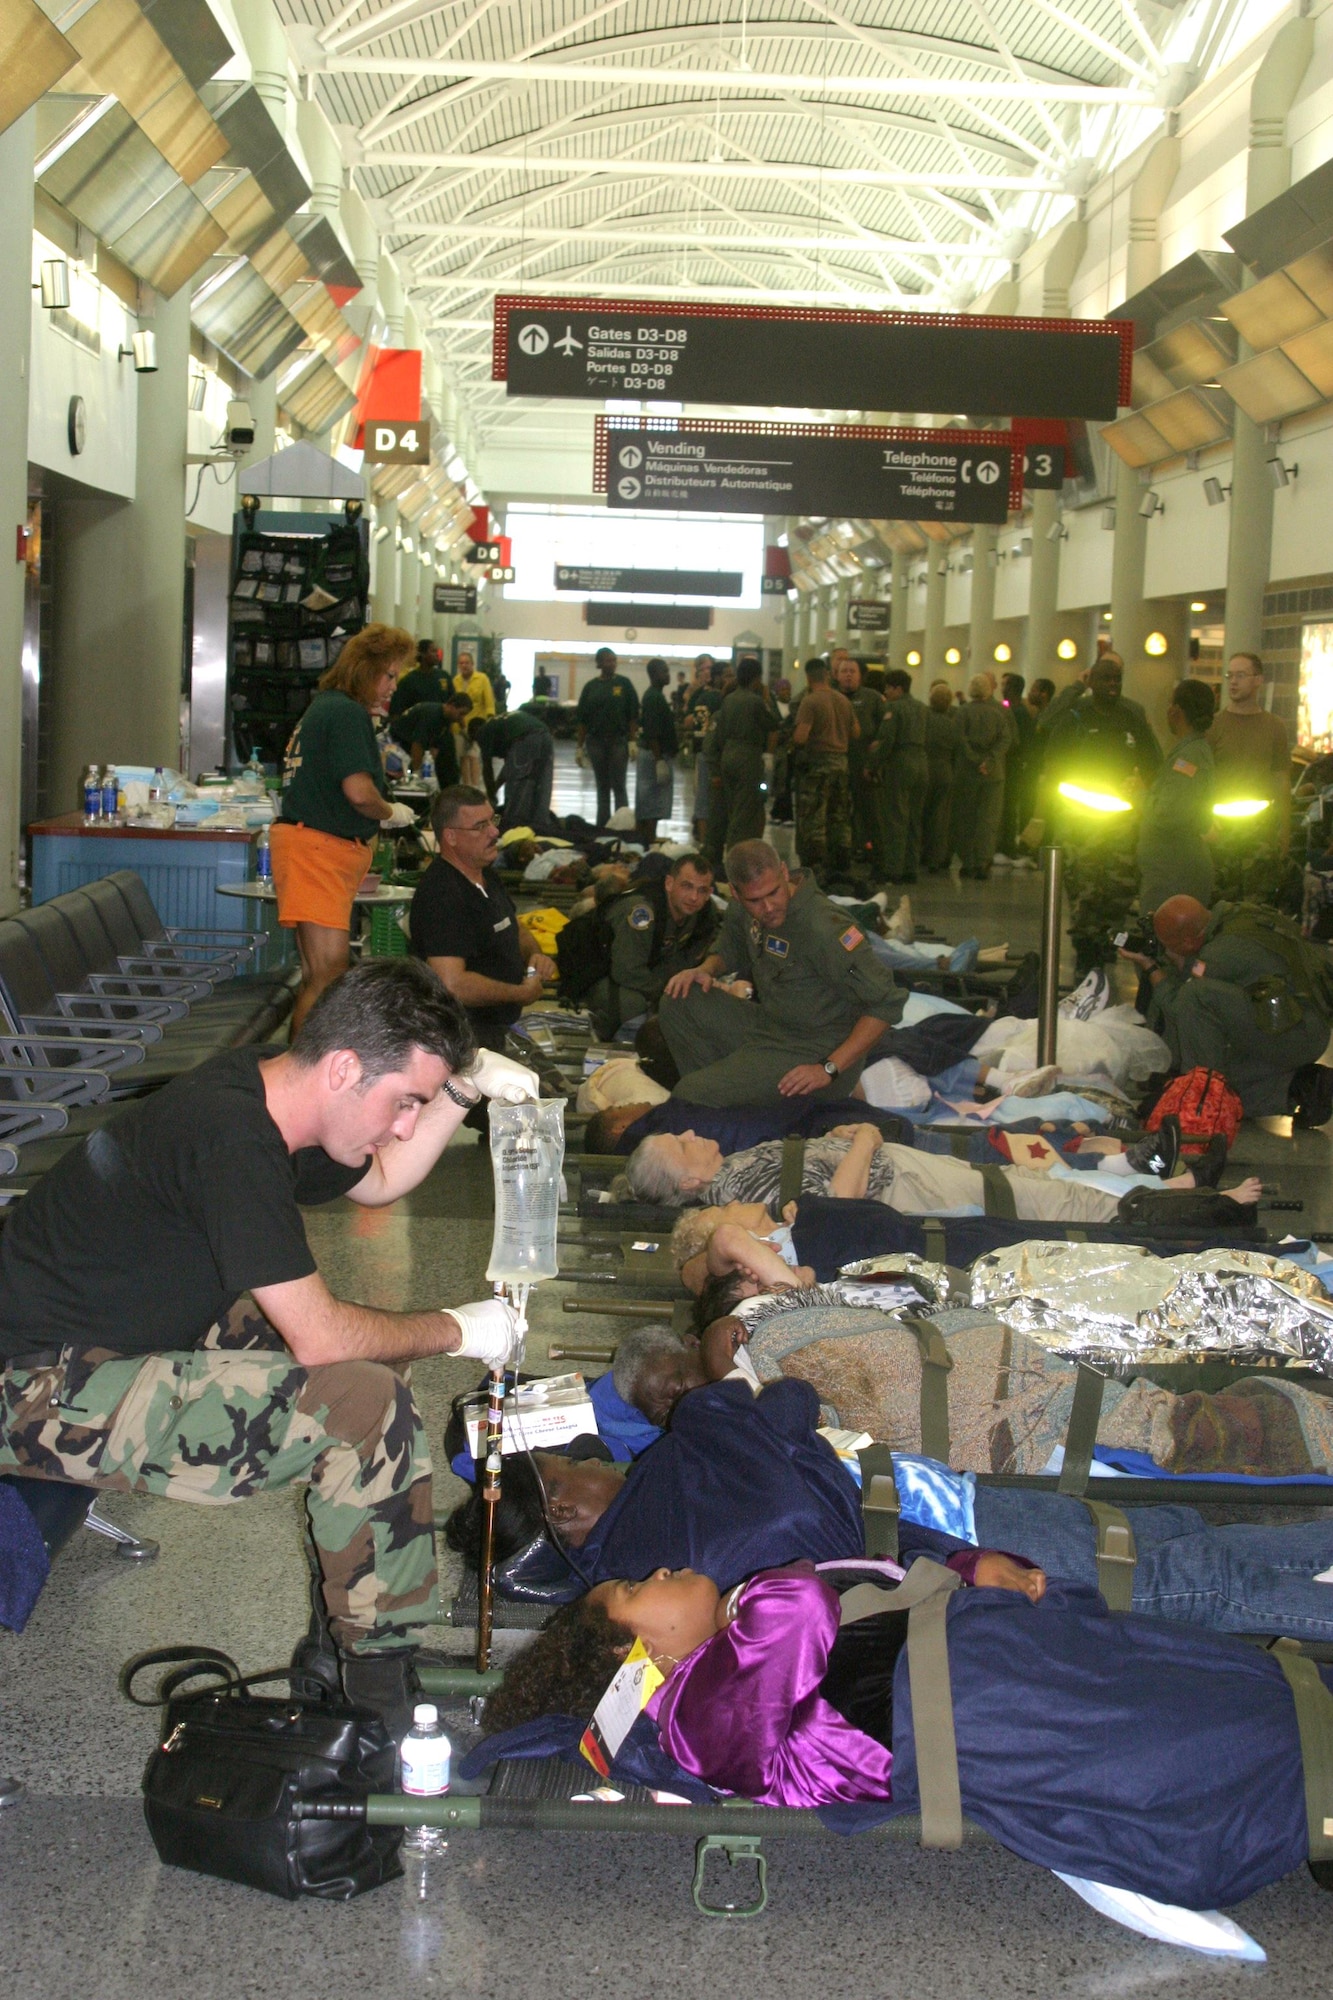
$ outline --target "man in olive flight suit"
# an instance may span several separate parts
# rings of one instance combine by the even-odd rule
[[[1218,904],[1211,913],[1191,896],[1170,897],[1154,914],[1154,929],[1167,963],[1159,967],[1147,955],[1123,953],[1147,972],[1153,990],[1147,1023],[1169,1043],[1177,1072],[1203,1067],[1221,1071],[1239,1096],[1247,1117],[1280,1116],[1292,1111],[1299,1125],[1324,1124],[1333,1112],[1333,1069],[1321,1065],[1333,1017],[1333,972],[1326,947],[1303,939],[1294,922],[1260,904]]]
[[[777,739],[778,719],[761,690],[762,668],[756,659],[743,659],[737,669],[737,685],[725,696],[715,716],[709,740],[708,764],[711,788],[707,849],[710,862],[719,867],[728,848],[738,842],[762,837],[765,823],[764,773],[772,770],[772,755]]]
[[[612,903],[605,918],[612,935],[610,975],[591,988],[582,1001],[591,1011],[599,1035],[609,1040],[623,1023],[652,1011],[670,979],[701,962],[718,929],[719,915],[712,901],[714,873],[706,858],[694,851],[676,857],[662,882],[642,883]]]
[[[879,795],[883,810],[885,849],[885,875],[894,882],[915,883],[921,866],[924,809],[931,771],[927,751],[928,711],[911,693],[911,676],[903,669],[890,669],[885,676],[885,711],[871,757],[872,768],[882,770]]]
[[[852,868],[857,875],[869,869],[876,887],[887,875],[883,802],[883,777],[871,758],[871,750],[885,715],[885,696],[864,683],[861,665],[841,648],[832,655],[831,668],[835,683],[851,704],[860,728],[860,736],[848,746],[848,776],[852,822]]]
[[[688,1101],[712,1106],[757,1105],[818,1093],[835,1100],[851,1094],[868,1053],[900,1015],[906,998],[848,913],[825,899],[808,873],[793,880],[775,850],[763,841],[747,841],[729,850],[726,867],[735,898],[704,963],[669,980],[661,1002],[653,1047],[659,1053],[664,1042],[679,1075],[672,1094]],[[723,973],[737,975],[741,985],[730,989],[718,983]]]

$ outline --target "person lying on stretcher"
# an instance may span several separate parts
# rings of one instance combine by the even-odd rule
[[[838,1127],[825,1138],[806,1142],[802,1158],[801,1193],[856,1199],[870,1197],[904,1214],[954,1217],[986,1214],[986,1181],[977,1169],[960,1160],[882,1141],[873,1126]],[[627,1162],[626,1177],[634,1199],[671,1206],[761,1203],[776,1218],[782,1174],[783,1144],[772,1140],[725,1159],[716,1143],[688,1132],[643,1140]],[[1129,1155],[1108,1156],[1099,1172],[1076,1171],[1057,1161],[1042,1172],[1011,1165],[998,1167],[1019,1219],[1101,1224],[1115,1219],[1122,1197],[1135,1186],[1180,1191],[1215,1185],[1225,1160],[1225,1148],[1169,1179],[1120,1168]],[[1262,1190],[1257,1178],[1224,1192],[1244,1208],[1257,1203]]]
[[[865,1387],[882,1369],[898,1370],[901,1402],[919,1407],[919,1359],[915,1345],[880,1314],[810,1306],[833,1289],[788,1291],[789,1311],[763,1321],[753,1335],[753,1351],[773,1381],[757,1393],[749,1327],[728,1308],[764,1290],[750,1275],[736,1272],[730,1301],[724,1279],[702,1305],[707,1324],[700,1340],[654,1326],[638,1328],[619,1345],[614,1368],[617,1391],[666,1433],[629,1468],[542,1452],[505,1456],[497,1544],[499,1563],[543,1537],[572,1545],[585,1583],[622,1570],[635,1576],[688,1555],[691,1566],[722,1580],[799,1553],[821,1561],[864,1553],[854,1479],[813,1431],[848,1352],[864,1400],[848,1405],[854,1423],[894,1443],[903,1557],[1000,1550],[1046,1574],[1097,1587],[1097,1529],[1083,1502],[1067,1495],[979,1485],[973,1473],[951,1470],[892,1434],[899,1407],[886,1397],[880,1422],[864,1405]],[[1193,1506],[1157,1505],[1125,1510],[1138,1552],[1131,1595],[1135,1612],[1224,1630],[1333,1640],[1333,1585],[1316,1580],[1333,1566],[1333,1515],[1293,1526],[1209,1526]],[[951,1393],[951,1421],[958,1422],[977,1393],[978,1361],[965,1337],[953,1336],[957,1362]],[[1014,1354],[1018,1394],[1001,1407],[1000,1424],[1035,1420],[1023,1343]],[[446,1538],[476,1563],[480,1516],[474,1499],[451,1518]],[[1199,1422],[1212,1435],[1223,1431],[1237,1397],[1182,1398],[1157,1390],[1160,1403],[1208,1405]],[[554,1562],[544,1568],[561,1596],[579,1588],[576,1574]],[[1068,1401],[1066,1366],[1045,1387],[1058,1416]],[[776,1376],[767,1357],[775,1332],[791,1377]],[[819,1384],[819,1398],[800,1377],[804,1362]],[[1257,1412],[1252,1402],[1242,1419],[1252,1440]],[[1333,1403],[1299,1392],[1325,1411],[1333,1428]],[[1115,1499],[1114,1482],[1098,1482],[1099,1497]],[[978,1429],[974,1411],[963,1435]]]
[[[1081,1895],[1100,1883],[1174,1905],[1180,1936],[1191,1933],[1182,1911],[1216,1911],[1299,1867],[1310,1852],[1300,1726],[1290,1684],[1278,1657],[1225,1636],[1108,1612],[1095,1593],[1056,1581],[1044,1589],[1030,1576],[997,1588],[974,1560],[971,1588],[917,1565],[912,1578],[946,1585],[946,1622],[932,1652],[918,1656],[927,1634],[892,1607],[848,1624],[834,1584],[806,1562],[771,1568],[732,1590],[689,1568],[608,1579],[562,1610],[508,1668],[503,1689],[487,1701],[486,1730],[503,1731],[547,1717],[589,1717],[637,1639],[663,1677],[635,1731],[641,1752],[665,1753],[679,1773],[760,1805],[842,1808],[842,1823],[875,1824],[874,1804],[914,1810],[942,1763],[956,1761],[962,1811],[1022,1859],[1060,1872]],[[952,1718],[926,1698],[947,1677]]]

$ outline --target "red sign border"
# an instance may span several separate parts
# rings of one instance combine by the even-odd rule
[[[1118,401],[1121,407],[1130,404],[1134,326],[1128,321],[893,311],[878,313],[859,309],[793,308],[693,301],[672,302],[625,299],[610,300],[501,294],[495,296],[493,314],[492,380],[508,381],[509,315],[516,311],[590,312],[716,319],[796,322],[822,324],[907,325],[944,329],[962,324],[987,330],[1056,333],[1069,336],[1116,335],[1120,347]]]
[[[1021,511],[1023,495],[1023,452],[1012,432],[955,428],[944,429],[904,426],[868,426],[786,422],[781,420],[636,416],[628,413],[609,415],[603,412],[594,417],[593,493],[607,493],[610,432],[649,431],[687,436],[823,438],[947,447],[967,444],[1010,454],[1009,512]]]

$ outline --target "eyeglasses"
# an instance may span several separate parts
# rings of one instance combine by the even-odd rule
[[[456,822],[451,830],[457,833],[476,833],[491,830],[498,825],[496,817],[492,814],[480,821],[471,823]]]

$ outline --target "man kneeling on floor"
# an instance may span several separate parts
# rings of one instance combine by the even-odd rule
[[[397,1734],[408,1725],[414,1687],[412,1630],[438,1616],[430,1451],[411,1389],[392,1364],[442,1352],[504,1363],[518,1344],[512,1309],[495,1298],[445,1311],[385,1312],[334,1297],[311,1256],[299,1205],[347,1197],[365,1207],[382,1207],[421,1183],[478,1096],[536,1088],[530,1073],[476,1046],[464,1011],[424,966],[386,959],[352,969],[318,998],[288,1050],[230,1049],[131,1106],[64,1157],[15,1208],[0,1240],[0,1470],[215,1505],[303,1482],[315,1562],[312,1631],[297,1653],[304,1670],[380,1714]]]

